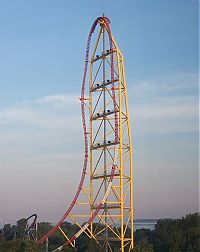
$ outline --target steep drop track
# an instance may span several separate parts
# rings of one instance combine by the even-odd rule
[[[77,201],[82,189],[86,175],[89,154],[88,141],[88,134],[86,121],[85,102],[86,79],[87,75],[90,50],[92,36],[98,24],[101,26],[104,26],[108,34],[109,39],[110,51],[112,52],[114,47],[113,42],[109,19],[104,16],[102,17],[98,17],[94,22],[90,30],[87,43],[86,52],[84,71],[82,84],[81,95],[81,99],[80,97],[81,102],[82,122],[83,128],[85,149],[84,158],[83,168],[79,185],[76,193],[69,207],[66,211],[62,217],[54,227],[45,235],[38,240],[38,244],[44,243],[55,231],[59,229],[59,228],[67,218],[74,207]],[[113,179],[115,172],[116,168],[117,152],[117,146],[114,151],[115,155],[109,180],[107,190],[102,200],[93,214],[83,227],[75,234],[65,243],[56,249],[55,251],[60,251],[76,240],[88,227],[97,215],[102,207],[111,188]],[[115,147],[119,141],[118,128],[118,120],[115,93],[114,70],[114,64],[113,53],[111,53],[111,73],[112,95],[114,109],[115,125]]]

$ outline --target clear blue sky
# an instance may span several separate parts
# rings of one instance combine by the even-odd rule
[[[6,1],[0,0],[0,175],[0,222],[19,219],[36,211],[41,219],[55,221],[63,212],[69,202],[78,183],[82,164],[83,148],[80,144],[82,141],[81,116],[78,99],[80,91],[87,36],[92,22],[104,11],[111,21],[112,32],[125,58],[134,145],[135,205],[136,218],[178,217],[198,210],[198,44],[198,16],[199,2],[194,0],[157,0],[153,1],[143,0],[89,1],[45,0],[14,0]]]

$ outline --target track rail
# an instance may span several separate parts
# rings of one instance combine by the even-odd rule
[[[106,30],[108,34],[109,38],[110,51],[113,51],[113,40],[111,31],[110,26],[110,22],[107,17],[103,16],[104,17],[98,17],[94,22],[90,30],[87,42],[85,61],[81,93],[81,103],[82,121],[84,137],[84,160],[81,178],[77,191],[69,207],[62,217],[58,222],[48,233],[38,240],[38,244],[44,243],[63,223],[69,215],[76,203],[83,187],[84,182],[86,175],[89,154],[88,141],[88,136],[87,129],[85,108],[86,104],[85,103],[86,99],[85,97],[86,81],[88,66],[91,42],[92,36],[98,24],[105,26]],[[97,215],[102,207],[108,195],[112,185],[113,178],[115,174],[116,167],[117,153],[117,143],[119,142],[118,127],[118,117],[117,115],[118,111],[116,103],[115,92],[114,68],[114,65],[113,52],[111,55],[111,74],[112,96],[114,108],[115,128],[115,142],[114,159],[111,172],[107,190],[102,200],[93,214],[83,227],[65,243],[53,251],[60,251],[65,248],[79,237],[88,227]]]
[[[31,215],[27,218],[26,219],[27,223],[31,218],[34,218],[30,226],[29,225],[29,230],[31,228],[36,224],[37,220],[37,214],[33,214]]]
[[[28,237],[28,239],[32,239],[37,240],[37,214],[33,214],[31,215],[27,218],[26,219],[26,223],[25,234],[24,239]],[[32,224],[28,224],[28,222],[32,219],[33,219],[31,223]]]

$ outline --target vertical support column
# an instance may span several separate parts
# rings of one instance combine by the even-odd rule
[[[93,62],[97,48],[101,36],[102,30],[102,26],[98,34],[98,37],[92,55],[90,63],[90,68],[89,87],[89,111],[90,129],[90,169],[89,167],[90,171],[90,218],[92,217],[93,213],[93,208],[92,210],[93,204],[93,155],[92,151],[93,151],[91,147],[92,147],[93,139],[93,135],[92,128],[93,130],[92,119],[93,108],[92,105],[92,94],[93,76]],[[93,222],[91,222],[90,227],[91,234],[93,234]]]
[[[128,134],[129,138],[130,154],[130,171],[129,169],[130,175],[130,213],[131,221],[130,219],[131,227],[131,248],[134,248],[134,217],[133,204],[134,200],[133,199],[133,180],[132,163],[132,152],[133,154],[132,145],[132,140],[130,126],[130,119],[128,105],[128,99],[127,95],[126,95],[125,100],[126,113],[127,117]],[[124,66],[124,60],[122,56],[122,70],[123,76],[124,90],[125,94],[128,94],[127,93],[126,84],[126,80]]]
[[[120,151],[119,149],[120,156],[120,160],[119,164],[120,168],[119,167],[120,173],[120,209],[121,221],[120,225],[121,231],[121,251],[124,252],[124,201],[123,182],[123,151],[122,147],[123,143],[122,124],[122,88],[121,84],[122,82],[121,73],[120,62],[121,60],[118,49],[116,50],[117,58],[117,63],[119,79],[118,84],[119,82],[118,92],[119,90],[119,139],[119,145]]]
[[[92,91],[91,93],[92,87],[92,79],[93,65],[91,62],[90,67],[90,76],[89,83],[90,81],[89,90],[89,109],[90,131],[90,161],[89,159],[90,165],[90,169],[89,167],[90,175],[90,218],[92,217],[93,213],[92,207],[93,203],[93,180],[92,178],[93,174],[93,170],[92,153],[92,147],[91,149],[92,143]],[[91,222],[90,227],[91,235],[93,232],[93,222]]]
[[[104,148],[103,147],[104,151],[104,193],[106,193],[107,189],[107,169],[106,152],[106,139],[107,141],[106,134],[106,115],[105,117],[106,111],[106,88],[104,85],[103,90],[103,114],[104,112],[103,121],[104,119],[103,125],[104,123],[103,130]],[[105,251],[108,252],[108,229],[106,226],[105,231]],[[103,55],[105,54],[105,28],[103,25],[103,45],[102,47],[103,51]],[[107,215],[108,213],[107,204],[105,201],[104,205],[105,221],[106,224],[107,222]],[[103,79],[103,83],[105,83],[105,56],[103,56]]]
[[[48,236],[46,239],[46,252],[48,252]]]
[[[37,242],[38,237],[37,239],[38,235],[38,223],[36,219],[36,223],[35,226],[36,224],[35,237],[35,241]]]

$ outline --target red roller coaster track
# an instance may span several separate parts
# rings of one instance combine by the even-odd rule
[[[88,145],[88,136],[86,123],[85,106],[85,97],[86,81],[88,66],[91,42],[92,36],[98,24],[101,26],[102,25],[105,27],[108,34],[109,39],[110,51],[113,52],[113,40],[111,31],[110,26],[110,21],[107,17],[103,16],[104,17],[98,17],[94,22],[90,30],[87,43],[86,52],[84,71],[82,84],[81,95],[81,105],[82,119],[84,138],[85,149],[85,153],[82,173],[79,185],[76,193],[69,207],[62,217],[58,222],[48,233],[38,240],[38,244],[42,244],[60,227],[69,215],[76,203],[81,192],[86,175],[87,166],[89,154]],[[113,103],[114,107],[115,127],[115,144],[119,143],[118,128],[118,120],[117,113],[118,111],[116,106],[115,95],[114,69],[114,62],[113,55],[111,52],[111,73],[112,95]],[[96,210],[84,226],[64,244],[54,251],[59,251],[66,247],[79,237],[79,235],[87,228],[97,215],[101,208],[104,203],[105,198],[107,194],[107,191],[102,200],[99,204]],[[114,160],[112,167],[111,174],[110,174],[108,190],[111,186],[112,181],[115,173],[116,165]],[[117,155],[117,151],[115,148],[115,156]]]

